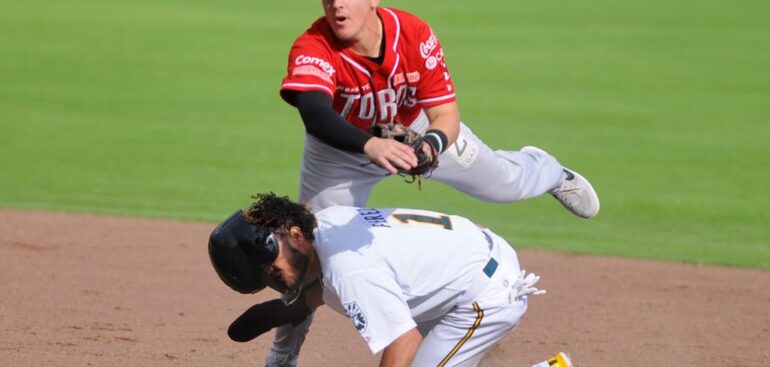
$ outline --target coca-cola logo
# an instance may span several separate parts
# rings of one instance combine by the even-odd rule
[[[435,69],[438,64],[438,61],[436,57],[434,56],[430,56],[426,61],[425,63],[425,67],[429,70],[431,70]]]
[[[431,34],[429,38],[425,42],[421,42],[420,45],[420,53],[422,57],[422,58],[426,59],[430,56],[432,52],[436,47],[438,43],[438,41],[434,34],[431,31]]]

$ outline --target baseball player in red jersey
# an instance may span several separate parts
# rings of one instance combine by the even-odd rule
[[[574,214],[586,218],[595,216],[599,209],[598,197],[588,181],[576,172],[565,168],[552,156],[537,147],[524,147],[520,151],[492,150],[461,122],[454,88],[441,44],[429,25],[414,15],[395,9],[379,7],[379,0],[322,0],[325,16],[320,18],[294,42],[289,55],[287,73],[281,84],[280,94],[285,101],[297,108],[306,127],[306,135],[300,179],[300,200],[315,211],[336,205],[364,207],[374,186],[388,175],[417,166],[417,156],[412,148],[396,140],[374,136],[372,128],[402,124],[424,135],[423,152],[438,158],[438,166],[429,178],[451,186],[478,199],[490,202],[512,202],[550,193]],[[302,325],[279,327],[271,353],[266,363],[269,367],[293,366],[312,318]]]

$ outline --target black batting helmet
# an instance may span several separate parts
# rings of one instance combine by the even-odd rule
[[[277,245],[271,233],[247,222],[242,211],[238,210],[222,222],[212,231],[209,241],[209,255],[213,266],[222,281],[235,291],[242,293],[254,293],[266,287],[266,279],[269,283],[269,277],[263,269],[264,265],[272,264],[278,253]]]

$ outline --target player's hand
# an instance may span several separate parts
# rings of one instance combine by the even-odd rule
[[[522,269],[517,279],[513,284],[510,295],[510,302],[512,303],[526,298],[531,295],[541,295],[546,293],[546,290],[542,290],[534,287],[541,277],[533,273],[527,274],[525,277],[525,270]]]
[[[427,141],[425,141],[422,146],[421,148],[424,154],[432,161],[436,159],[438,158],[434,156],[435,151]]]
[[[418,161],[416,156],[412,148],[393,139],[388,139],[373,137],[364,145],[364,152],[374,163],[387,170],[389,173],[394,174],[399,171],[395,166],[408,170],[417,165]]]

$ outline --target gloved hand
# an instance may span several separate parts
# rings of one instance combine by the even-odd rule
[[[532,272],[525,276],[525,270],[522,269],[517,279],[511,288],[510,299],[511,303],[519,301],[531,295],[538,295],[547,294],[546,290],[538,289],[535,285],[540,279],[540,277]]]
[[[432,145],[413,129],[397,123],[391,126],[376,124],[372,127],[372,134],[377,137],[384,138],[391,138],[410,147],[417,159],[417,164],[408,169],[397,167],[397,173],[409,179],[405,181],[411,183],[417,180],[419,185],[421,177],[429,177],[438,166],[438,157],[440,153],[436,150],[437,148]]]

